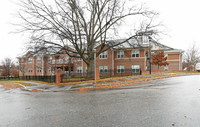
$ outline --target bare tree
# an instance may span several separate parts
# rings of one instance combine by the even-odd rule
[[[189,47],[185,53],[184,52],[183,60],[183,64],[185,68],[187,68],[188,71],[195,71],[196,65],[199,61],[200,63],[200,53],[199,49],[194,42],[190,47],[190,49]]]
[[[12,62],[11,58],[6,58],[1,62],[2,66],[2,75],[4,76],[8,76],[9,77],[10,76],[12,72],[15,67],[14,63]]]
[[[19,24],[20,28],[20,32],[30,32],[32,41],[29,43],[40,49],[45,49],[43,48],[53,49],[50,51],[58,51],[55,49],[61,49],[65,51],[65,53],[72,57],[77,57],[77,54],[87,64],[88,72],[90,72],[93,70],[94,56],[94,48],[98,45],[100,45],[100,50],[97,51],[97,56],[101,53],[113,47],[118,46],[137,36],[138,30],[145,32],[146,31],[152,30],[158,25],[152,25],[153,20],[157,13],[149,10],[142,5],[140,5],[133,3],[129,3],[125,0],[57,0],[53,1],[37,0],[22,0],[20,4],[21,8],[19,15],[23,22]],[[119,39],[122,34],[120,30],[120,26],[127,23],[125,21],[129,16],[131,18],[129,19],[140,23],[137,29],[128,36],[122,41],[115,43],[108,40]],[[48,3],[52,1],[52,4]],[[135,16],[135,19],[131,17]],[[135,23],[136,26],[139,23]],[[105,45],[109,44],[109,46]]]

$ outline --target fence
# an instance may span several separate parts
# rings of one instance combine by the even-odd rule
[[[127,76],[137,75],[141,75],[142,71],[141,73],[141,70],[137,70],[137,72],[134,71],[136,70],[128,69],[119,70],[115,69],[116,70],[109,69],[111,70],[105,70],[101,72],[99,72],[100,77],[101,79],[104,78],[116,77]],[[90,72],[89,74],[90,76],[89,78],[86,72],[83,73],[71,73],[70,75],[68,74],[63,75],[62,80],[62,82],[68,82],[83,81],[94,79],[94,72]]]
[[[42,81],[51,83],[56,81],[56,76],[21,76],[17,77],[0,77],[0,81],[11,80],[24,80],[28,81],[31,80],[38,81]]]
[[[117,70],[105,70],[101,72],[99,72],[100,78],[103,79],[101,78],[117,77],[126,76],[137,75],[141,75],[141,70],[137,70],[137,71],[130,69],[123,69],[119,70],[115,69]],[[90,72],[88,75],[86,72],[82,73],[75,73],[71,72],[70,74],[66,74],[62,75],[62,82],[66,83],[67,82],[72,82],[83,81],[90,80],[94,79],[94,72]],[[25,80],[29,81],[30,80],[39,81],[50,82],[48,83],[56,82],[56,76],[23,76],[19,77],[0,77],[0,81],[5,80]],[[88,76],[89,75],[91,76]]]

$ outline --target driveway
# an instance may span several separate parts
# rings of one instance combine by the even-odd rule
[[[20,89],[10,90],[0,90],[0,127],[73,127],[144,127],[183,127],[200,127],[200,75],[194,75],[192,76],[188,76],[176,77],[148,82],[136,85],[111,90],[95,91],[89,91],[82,93],[74,91],[56,92],[35,92],[21,91]]]

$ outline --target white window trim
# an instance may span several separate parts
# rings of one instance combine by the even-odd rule
[[[105,51],[101,53],[100,52],[99,59],[107,59],[108,57],[108,53],[109,52]],[[100,57],[103,56],[104,56],[104,58]],[[106,57],[105,58],[105,56],[106,56]]]
[[[132,52],[131,57],[133,58],[139,58],[140,57],[140,50],[138,49],[133,49]],[[135,54],[135,57],[133,57],[133,54]],[[139,56],[137,57],[136,57],[137,53]]]
[[[31,73],[32,73],[32,68],[28,68],[28,72]]]
[[[168,66],[164,66],[164,71],[168,71],[169,69],[169,67]]]
[[[42,71],[41,67],[37,67],[37,73],[41,73]]]
[[[22,57],[21,61],[22,65],[24,63],[24,59]]]
[[[67,63],[69,62],[69,56],[65,56],[64,58],[64,62]]]
[[[29,63],[32,63],[32,59],[33,61],[32,57],[29,57],[28,60]]]
[[[83,70],[82,66],[77,66],[77,73],[82,73],[83,71]]]
[[[123,50],[119,50],[118,52],[117,50],[117,58],[120,59],[124,58],[124,51]],[[118,58],[118,56],[119,56],[119,57]],[[123,56],[123,57],[122,58],[122,56]]]
[[[99,72],[102,73],[107,73],[108,72],[108,66],[99,66]],[[105,71],[106,69],[107,71]],[[102,71],[101,72],[101,70],[102,70]]]
[[[108,72],[108,66],[104,66],[104,73],[107,73]],[[107,71],[105,71],[106,69]]]
[[[140,73],[140,65],[132,65],[131,69],[132,67],[132,73]],[[135,72],[133,72],[133,69],[135,69]],[[139,72],[137,72],[137,69],[139,69]]]
[[[48,71],[51,72],[51,67],[50,68],[49,66]]]
[[[117,73],[124,73],[125,72],[124,65],[118,65],[117,68]],[[120,69],[120,72],[118,72],[118,69]],[[121,71],[123,68],[123,72]]]
[[[41,59],[42,61],[41,57],[37,57],[37,63],[41,63]]]
[[[52,56],[49,56],[48,59],[49,64],[52,60]]]
[[[99,66],[99,72],[102,73],[104,72],[104,70],[103,66]],[[102,71],[101,72],[101,70],[102,70]]]

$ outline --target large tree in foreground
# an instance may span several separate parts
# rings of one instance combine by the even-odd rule
[[[21,8],[19,15],[23,22],[17,25],[21,26],[20,27],[20,31],[31,32],[31,39],[32,39],[30,43],[39,49],[49,48],[54,49],[63,49],[69,56],[73,57],[77,56],[81,57],[88,67],[88,72],[93,71],[94,51],[95,45],[101,45],[100,49],[97,53],[97,56],[102,52],[112,47],[120,45],[137,36],[136,33],[140,29],[144,34],[146,30],[147,31],[151,30],[157,25],[152,25],[153,19],[157,13],[149,10],[143,6],[130,1],[124,0],[54,0],[22,0],[20,4]],[[130,21],[135,24],[128,29],[130,30],[126,29],[126,36],[121,29],[123,25],[127,23],[127,20],[130,24]],[[125,38],[124,40],[117,43],[114,43],[108,40],[120,39]],[[106,47],[109,42],[110,47]],[[53,51],[58,51],[56,50],[50,50]]]

